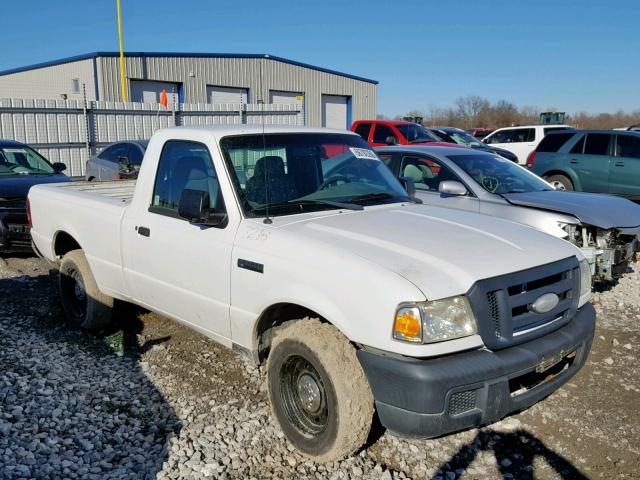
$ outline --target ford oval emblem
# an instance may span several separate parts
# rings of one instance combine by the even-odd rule
[[[547,313],[554,309],[559,303],[559,298],[557,294],[553,293],[546,293],[537,298],[529,307],[530,310],[536,313]]]

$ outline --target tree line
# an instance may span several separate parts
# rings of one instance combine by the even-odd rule
[[[538,107],[527,105],[519,107],[507,100],[502,100],[492,103],[486,98],[475,95],[468,95],[456,99],[453,105],[446,107],[429,106],[426,110],[413,110],[405,115],[410,116],[418,116],[423,117],[423,125],[428,126],[451,126],[463,129],[478,128],[497,128],[515,125],[538,124],[541,111]],[[564,122],[582,129],[610,129],[640,124],[640,109],[630,112],[620,110],[614,113],[599,113],[593,114],[583,111],[571,114],[567,113]],[[557,108],[549,108],[543,111],[557,111]],[[377,118],[386,118],[383,114]]]

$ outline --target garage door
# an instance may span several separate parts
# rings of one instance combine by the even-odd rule
[[[328,95],[322,95],[322,126],[330,128],[344,129],[348,129],[348,97],[344,96]]]
[[[207,98],[209,103],[220,104],[237,104],[241,103],[246,104],[248,101],[248,88],[229,87],[207,86]]]
[[[271,90],[269,95],[269,103],[274,104],[300,104],[304,102],[304,94],[300,92],[295,92],[281,91]]]
[[[142,80],[130,80],[130,100],[134,102],[159,103],[162,90],[165,89],[167,93],[167,97],[168,105],[170,106],[178,102],[179,84],[174,83]]]

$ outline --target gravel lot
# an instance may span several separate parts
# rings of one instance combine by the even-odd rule
[[[640,478],[640,369],[637,350],[640,337],[640,263],[615,287],[596,294],[594,300],[598,313],[598,327],[591,355],[584,369],[563,388],[529,410],[488,427],[427,441],[401,441],[376,428],[369,444],[358,456],[328,465],[313,465],[291,449],[270,417],[263,372],[203,336],[157,315],[125,309],[118,313],[127,327],[105,338],[96,338],[66,327],[58,300],[55,278],[42,261],[32,258],[0,258],[0,479],[37,478],[222,478],[328,478],[415,479],[494,478]]]

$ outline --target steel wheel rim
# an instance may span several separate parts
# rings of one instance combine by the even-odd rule
[[[293,355],[284,360],[280,370],[280,387],[282,404],[286,415],[290,423],[302,434],[308,436],[317,436],[326,429],[328,422],[328,410],[326,389],[318,371],[307,360],[300,356]]]
[[[554,188],[560,190],[566,190],[566,186],[562,183],[563,182],[557,181],[550,182]]]
[[[67,303],[71,311],[74,316],[83,318],[85,315],[87,307],[87,300],[86,289],[82,277],[77,270],[72,269],[62,276],[62,286],[65,297],[68,301]]]

